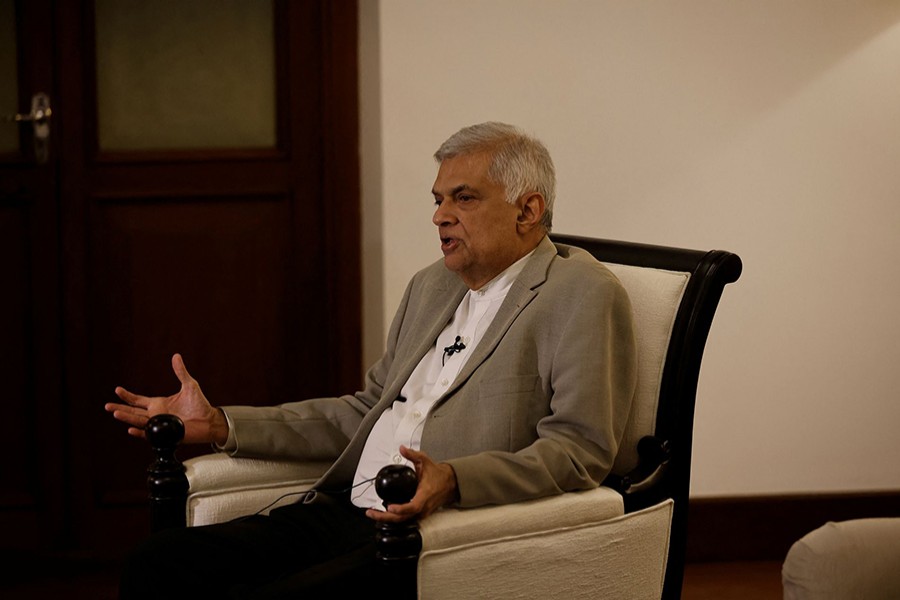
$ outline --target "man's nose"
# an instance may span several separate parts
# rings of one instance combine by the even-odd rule
[[[453,215],[447,202],[445,201],[438,204],[433,215],[433,224],[437,226],[452,224],[453,220]]]

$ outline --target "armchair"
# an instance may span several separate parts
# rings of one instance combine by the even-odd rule
[[[722,251],[700,251],[553,234],[554,242],[582,247],[603,262],[616,274],[628,292],[634,309],[639,369],[636,395],[626,432],[611,475],[600,488],[504,506],[442,510],[418,523],[422,548],[416,563],[419,599],[463,598],[533,598],[555,596],[564,590],[566,598],[679,598],[683,578],[694,407],[699,370],[706,339],[724,286],[737,280],[743,267],[737,255]],[[327,463],[296,463],[233,458],[223,455],[206,455],[185,462],[189,493],[157,494],[155,515],[159,523],[177,521],[193,526],[223,521],[293,501],[325,471]]]
[[[900,573],[897,568],[900,563],[900,518],[882,517],[878,518],[861,518],[827,523],[808,533],[792,545],[787,554],[782,568],[783,600],[849,600],[857,598],[887,599],[900,597]]]

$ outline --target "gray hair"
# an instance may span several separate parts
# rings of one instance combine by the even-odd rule
[[[433,156],[438,163],[446,159],[481,152],[488,152],[492,160],[487,176],[495,183],[502,184],[506,191],[507,201],[512,204],[525,193],[539,192],[545,200],[545,210],[541,223],[547,231],[551,231],[553,206],[555,194],[555,169],[548,151],[540,141],[526,134],[514,126],[497,122],[486,122],[461,129],[443,143]]]

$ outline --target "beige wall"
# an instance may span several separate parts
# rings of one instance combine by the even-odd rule
[[[556,160],[559,181],[556,231],[698,248],[724,248],[741,254],[746,267],[740,283],[726,290],[710,337],[698,392],[693,489],[696,495],[764,494],[815,491],[900,489],[900,242],[900,3],[884,0],[707,1],[527,0],[369,0],[361,2],[362,140],[366,265],[366,358],[373,360],[408,277],[439,255],[429,191],[436,170],[429,155],[460,126],[489,119],[515,123],[543,138]]]

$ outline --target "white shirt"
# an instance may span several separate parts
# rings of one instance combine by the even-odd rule
[[[512,284],[521,272],[532,253],[529,253],[478,290],[469,290],[463,298],[450,321],[437,338],[435,345],[426,353],[400,392],[403,399],[396,400],[379,418],[370,433],[360,458],[354,479],[351,500],[358,507],[385,510],[376,492],[373,479],[381,468],[389,464],[410,464],[399,453],[400,444],[419,451],[425,422],[432,408],[454,381],[495,317]],[[448,354],[444,349],[453,345],[458,335],[465,346],[463,350]]]

